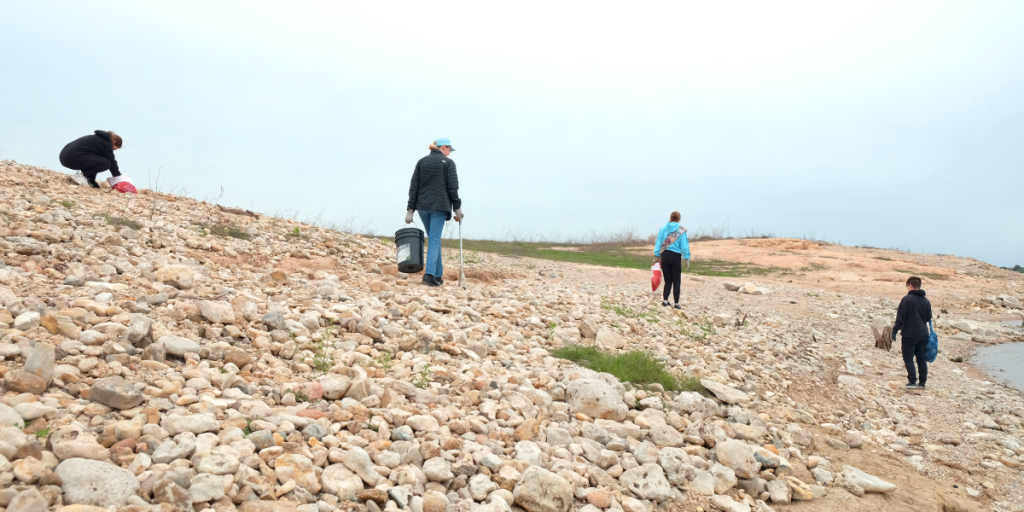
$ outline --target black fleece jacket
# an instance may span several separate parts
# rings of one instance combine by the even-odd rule
[[[415,167],[410,186],[407,210],[443,211],[447,212],[450,220],[452,210],[461,208],[461,201],[458,195],[459,185],[455,162],[438,150],[432,150],[429,154],[418,161]]]
[[[73,169],[77,168],[75,163],[91,157],[101,157],[110,161],[110,170],[115,173],[120,171],[114,155],[113,145],[109,132],[101,130],[95,130],[94,134],[79,138],[67,144],[60,153],[61,164]]]
[[[896,320],[892,334],[894,340],[897,332],[903,330],[903,339],[912,339],[927,338],[930,334],[928,322],[932,320],[932,310],[930,302],[927,298],[924,290],[911,290],[901,301],[898,307]]]

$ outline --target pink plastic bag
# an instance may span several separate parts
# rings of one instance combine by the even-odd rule
[[[131,193],[136,194],[138,193],[130,178],[126,176],[120,176],[116,177],[112,177],[107,180],[111,187],[112,191],[116,191],[122,193]]]
[[[662,279],[662,272],[660,264],[660,261],[654,263],[651,268],[652,274],[651,281],[652,287],[652,291],[657,291]]]

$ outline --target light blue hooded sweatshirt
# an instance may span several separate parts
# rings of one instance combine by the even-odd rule
[[[667,236],[672,233],[678,231],[680,227],[679,223],[673,222],[669,222],[660,230],[654,248],[654,255],[661,258],[661,247]],[[677,238],[675,242],[665,249],[681,254],[684,259],[690,259],[690,255],[687,232],[685,232]]]

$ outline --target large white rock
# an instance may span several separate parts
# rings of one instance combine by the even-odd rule
[[[194,434],[198,434],[206,432],[218,432],[220,428],[219,422],[212,415],[204,414],[194,414],[192,415],[165,415],[161,422],[161,427],[167,431],[169,435],[174,436],[183,432],[190,432]]]
[[[78,458],[70,458],[57,465],[55,472],[61,479],[65,505],[80,504],[109,508],[107,507],[119,508],[124,505],[129,497],[135,495],[140,487],[139,482],[131,472],[107,462]]]
[[[596,338],[597,343],[607,349],[620,349],[626,347],[626,341],[623,337],[613,330],[608,328],[603,328],[598,331]]]
[[[39,326],[40,324],[41,317],[39,313],[34,311],[26,312],[19,315],[14,319],[13,328],[22,331],[27,331]]]
[[[658,464],[646,464],[626,471],[619,478],[619,483],[639,498],[660,502],[672,498],[671,486],[665,476],[663,469]]]
[[[363,490],[364,485],[362,479],[351,471],[343,464],[333,464],[324,469],[321,476],[322,491],[338,496],[338,498],[344,501],[352,501],[356,500],[359,492]]]
[[[194,273],[191,268],[183,265],[167,265],[160,268],[156,273],[158,281],[181,290],[186,290],[192,288],[194,280]]]
[[[159,338],[158,342],[163,344],[167,354],[182,358],[188,352],[198,353],[201,348],[198,343],[187,338],[173,335],[165,335]]]
[[[624,402],[621,393],[604,381],[595,379],[578,379],[570,382],[565,392],[566,401],[574,413],[581,413],[593,418],[607,419],[620,422],[627,418],[628,408]]]
[[[538,466],[530,466],[522,475],[515,487],[513,493],[515,503],[529,512],[568,512],[574,500],[572,485],[561,477]]]
[[[370,486],[376,485],[381,476],[375,471],[371,460],[366,451],[361,448],[353,446],[352,448],[344,452],[341,458],[341,462]]]
[[[332,374],[324,377],[319,381],[323,389],[323,399],[336,400],[341,398],[348,390],[351,384],[351,382],[349,378],[345,376],[335,375]]]
[[[740,390],[732,388],[724,384],[708,379],[701,379],[701,384],[722,401],[728,404],[748,403],[752,399],[744,392]]]
[[[843,467],[843,475],[846,480],[855,484],[862,488],[867,492],[889,493],[897,489],[896,485],[864,472],[856,467],[845,465]]]
[[[738,478],[749,479],[756,477],[760,469],[760,465],[755,459],[752,448],[744,442],[734,439],[730,439],[717,444],[715,448],[716,456],[719,462],[733,470]]]
[[[225,301],[199,301],[198,308],[201,316],[208,321],[212,323],[227,324],[232,324],[235,320],[235,311],[231,304]]]

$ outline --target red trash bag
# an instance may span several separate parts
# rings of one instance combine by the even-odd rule
[[[116,191],[122,193],[131,193],[136,194],[138,193],[130,178],[123,176],[116,177],[112,177],[107,180],[111,187],[112,191]]]
[[[652,287],[652,291],[657,291],[658,288],[661,282],[662,274],[661,265],[660,267],[660,261],[654,263],[651,268],[652,274],[651,281]]]

